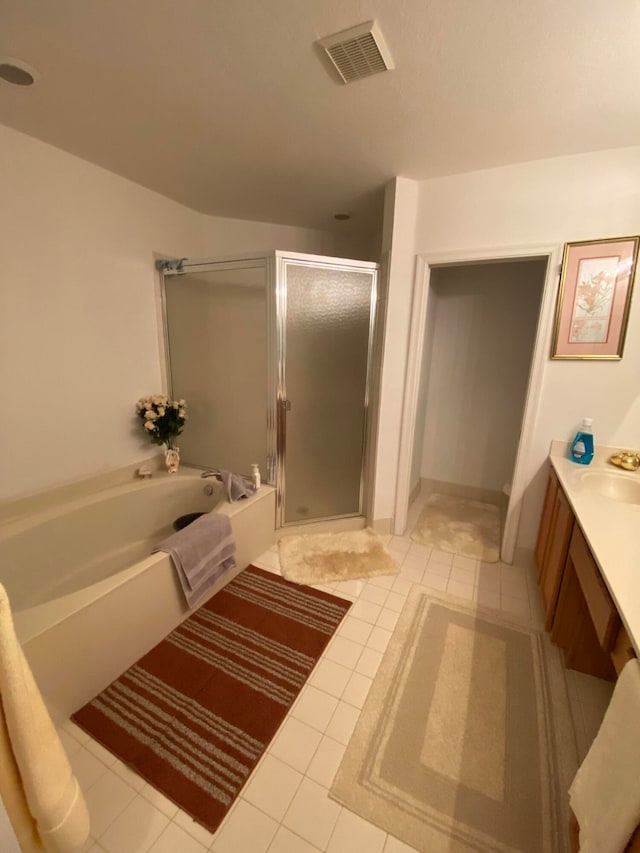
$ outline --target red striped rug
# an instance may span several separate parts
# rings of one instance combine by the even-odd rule
[[[290,583],[278,576],[250,566],[207,602],[106,689],[71,717],[76,723],[211,832],[216,829],[274,735],[351,603],[311,588]]]

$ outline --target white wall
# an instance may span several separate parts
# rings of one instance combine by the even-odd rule
[[[415,264],[414,238],[418,199],[418,183],[399,176],[389,183],[386,190],[382,250],[386,280],[382,287],[385,319],[380,390],[380,406],[377,424],[377,437],[373,507],[373,520],[386,521],[393,517],[402,411],[404,372],[406,367],[408,335]]]
[[[416,428],[416,444],[422,444],[421,477],[497,491],[512,480],[546,267],[545,260],[514,263],[478,264],[434,268],[430,278],[430,304],[427,316],[433,323],[432,357],[422,377],[422,384],[428,387],[425,403],[426,416],[422,441]]]
[[[416,439],[414,443],[411,464],[409,486],[410,484],[410,495],[419,483],[423,475],[423,437],[426,429],[427,405],[429,394],[430,366],[433,354],[435,335],[436,313],[436,297],[435,288],[428,288],[424,341],[420,370],[420,381],[417,395],[415,433]]]
[[[0,378],[4,402],[0,444],[1,498],[16,497],[130,464],[156,450],[145,440],[132,410],[136,399],[163,387],[157,331],[154,254],[191,257],[275,249],[360,257],[364,240],[304,229],[204,216],[40,141],[0,126],[0,244],[2,260],[0,290]]]
[[[415,253],[430,253],[536,245],[555,245],[560,248],[564,242],[640,233],[640,146],[533,162],[420,182],[414,246],[403,246],[407,269]],[[640,437],[640,298],[637,291],[631,307],[625,355],[621,362],[546,361],[533,445],[525,462],[528,487],[524,500],[518,546],[532,548],[535,539],[545,479],[544,466],[551,439],[569,439],[582,416],[593,416],[596,440],[602,444],[638,446]],[[392,353],[394,341],[400,347],[408,335],[410,295],[405,283],[397,292],[399,304],[387,325],[385,353]],[[387,469],[385,479],[377,482],[376,504],[379,517],[387,514],[392,507],[395,479]],[[388,413],[385,418],[387,434],[380,434],[378,452],[397,456],[399,429]],[[397,409],[397,390],[385,387],[381,402],[382,409]],[[411,231],[412,200],[404,204],[405,225]],[[393,354],[388,361],[394,368],[396,382],[405,380]]]

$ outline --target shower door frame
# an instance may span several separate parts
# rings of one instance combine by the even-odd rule
[[[374,379],[372,366],[374,341],[377,317],[380,266],[377,262],[362,261],[302,253],[275,251],[275,291],[277,358],[278,371],[276,393],[277,433],[276,474],[276,529],[343,519],[362,517],[364,504],[371,481],[370,463],[368,449],[372,431],[372,413],[371,409],[372,387]],[[286,325],[287,313],[286,268],[288,264],[346,272],[362,271],[372,273],[367,352],[367,365],[365,383],[362,449],[360,468],[359,499],[357,512],[285,522],[286,490],[286,425],[288,406],[286,383]]]
[[[266,432],[267,468],[263,481],[269,485],[276,486],[277,435],[276,430],[276,395],[278,368],[276,362],[277,352],[276,329],[276,307],[275,252],[259,252],[257,253],[242,253],[198,259],[185,259],[179,269],[164,269],[160,271],[160,307],[162,318],[162,341],[167,390],[169,396],[173,396],[170,352],[168,329],[165,278],[193,273],[221,272],[227,270],[238,270],[263,266],[265,271],[266,314],[265,319],[267,371],[267,419]]]
[[[162,317],[162,340],[167,390],[172,395],[171,361],[166,306],[165,278],[187,274],[240,269],[261,265],[265,268],[267,376],[267,422],[266,426],[267,470],[263,481],[276,488],[276,508],[275,529],[362,516],[366,500],[372,481],[372,463],[368,450],[372,435],[372,392],[375,379],[373,372],[373,349],[378,319],[380,265],[375,262],[340,258],[329,256],[275,250],[267,252],[241,253],[197,259],[185,259],[178,269],[164,269],[159,271],[160,309]],[[286,267],[288,263],[338,271],[359,271],[372,273],[365,387],[362,452],[360,470],[359,503],[357,512],[311,519],[285,522],[285,502],[286,418],[287,406],[286,383]]]

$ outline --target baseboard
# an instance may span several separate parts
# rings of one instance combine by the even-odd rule
[[[527,569],[531,569],[535,568],[535,559],[534,550],[532,549],[520,547],[516,547],[514,551],[513,565]]]
[[[382,518],[380,519],[375,519],[369,522],[369,526],[377,533],[382,536],[388,535],[392,533],[392,518]]]
[[[506,496],[501,491],[488,489],[426,478],[421,479],[422,489],[422,493],[427,496],[433,493],[438,493],[454,497],[465,498],[485,502],[497,506],[502,509],[503,505],[506,505]]]
[[[414,486],[411,491],[409,495],[408,507],[410,508],[414,501],[418,498],[422,491],[423,480],[419,479]]]

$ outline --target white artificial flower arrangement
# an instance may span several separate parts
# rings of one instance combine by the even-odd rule
[[[166,444],[168,448],[175,448],[176,444],[175,438],[182,432],[187,417],[186,412],[186,403],[184,399],[175,401],[164,395],[156,395],[139,399],[136,404],[137,414],[142,420],[152,443],[160,445]]]

